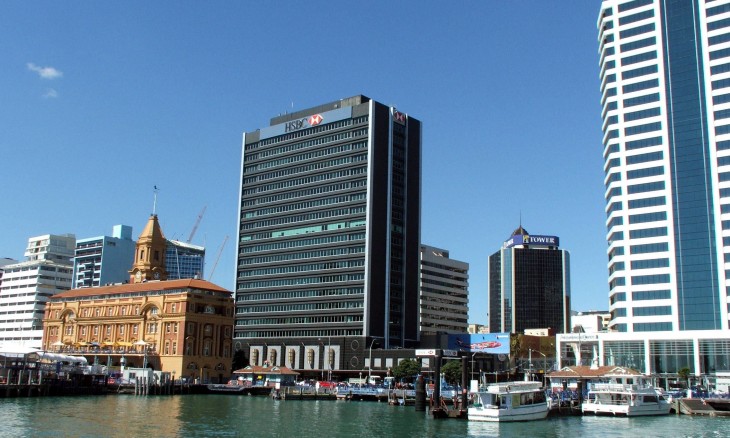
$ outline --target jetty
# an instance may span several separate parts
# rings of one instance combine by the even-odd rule
[[[685,398],[674,400],[674,411],[679,414],[683,414],[701,416],[719,416],[730,417],[730,400],[726,399],[717,399]]]

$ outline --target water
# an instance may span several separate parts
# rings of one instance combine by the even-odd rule
[[[730,418],[710,418],[675,415],[642,418],[584,417],[565,417],[533,422],[501,424],[469,422],[455,419],[437,420],[411,407],[397,407],[375,402],[315,401],[277,401],[269,398],[234,395],[137,396],[129,395],[111,395],[96,397],[55,397],[0,399],[0,437],[298,437],[430,437],[437,438],[490,437],[497,436],[526,438],[531,437],[725,437],[730,436]]]

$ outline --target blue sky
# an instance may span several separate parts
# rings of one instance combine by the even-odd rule
[[[470,263],[470,322],[487,323],[487,260],[520,223],[532,234],[557,235],[571,256],[573,310],[608,309],[604,199],[596,22],[600,1],[531,1],[415,2],[370,1],[64,2],[0,2],[0,172],[4,187],[0,212],[0,257],[22,258],[28,236],[73,233],[79,238],[110,234],[114,224],[132,225],[135,240],[152,210],[154,185],[159,187],[157,211],[165,236],[186,241],[202,208],[207,208],[192,243],[207,246],[206,278],[223,248],[212,282],[234,289],[237,207],[242,132],[265,127],[273,116],[362,93],[423,121],[422,243],[450,250],[452,258]]]

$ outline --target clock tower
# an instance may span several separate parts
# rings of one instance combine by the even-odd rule
[[[156,214],[152,214],[149,219],[136,244],[135,259],[130,274],[130,283],[141,283],[154,280],[167,280],[167,272],[165,266],[165,254],[167,245],[167,241],[163,234]]]

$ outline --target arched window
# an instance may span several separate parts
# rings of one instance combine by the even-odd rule
[[[289,349],[288,352],[288,362],[287,366],[291,368],[295,368],[294,366],[295,356],[296,358],[296,353],[294,349]]]
[[[313,349],[311,349],[311,348],[307,350],[307,362],[309,363],[309,367],[312,368],[314,368],[314,357],[315,353]]]
[[[269,360],[272,365],[276,365],[277,361],[277,350],[273,349],[272,348],[269,352]]]

